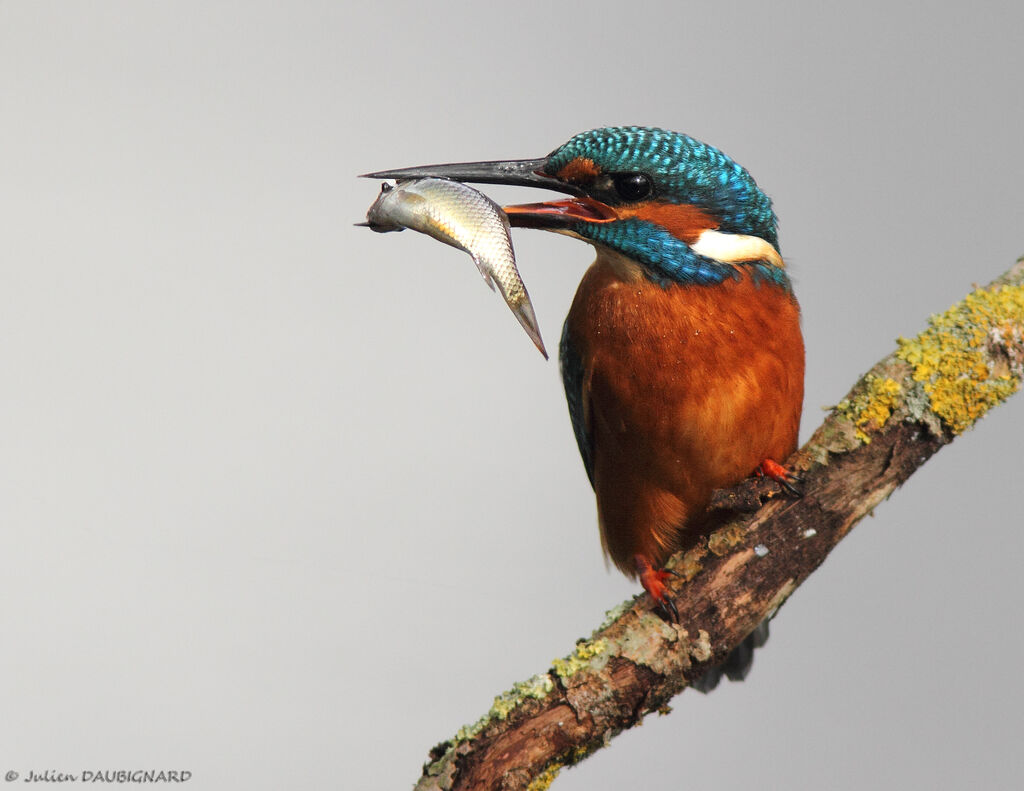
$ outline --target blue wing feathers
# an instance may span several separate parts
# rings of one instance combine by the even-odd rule
[[[569,331],[568,320],[564,324],[559,346],[560,368],[571,421],[577,443],[588,477],[592,486],[594,482],[593,476],[592,439],[589,434],[584,415],[584,369],[582,360],[572,342]]]

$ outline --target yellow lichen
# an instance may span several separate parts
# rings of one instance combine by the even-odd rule
[[[509,713],[527,698],[541,699],[554,689],[554,684],[549,674],[542,674],[533,677],[523,682],[516,682],[511,690],[504,692],[495,698],[489,713],[489,717],[501,720],[506,719]]]
[[[870,442],[870,435],[866,432],[881,429],[891,416],[894,409],[898,406],[902,390],[900,383],[891,378],[868,374],[864,379],[864,386],[854,397],[845,399],[837,405],[836,409],[840,416],[852,422],[856,428],[856,437],[866,444]]]
[[[565,680],[581,670],[590,667],[595,663],[591,661],[605,653],[608,647],[607,640],[600,638],[592,641],[582,640],[578,642],[574,651],[566,657],[553,660],[552,666],[555,672],[561,679]]]
[[[459,728],[454,737],[454,741],[468,741],[477,735],[489,721],[485,716],[472,725],[464,725]]]
[[[746,535],[745,530],[740,526],[735,524],[731,524],[723,528],[716,531],[709,536],[708,543],[709,550],[716,556],[722,556],[726,554],[741,543],[744,539]]]
[[[455,741],[464,741],[474,737],[493,721],[504,721],[510,713],[527,699],[542,699],[554,689],[554,682],[549,674],[538,674],[525,681],[515,683],[512,688],[495,697],[492,705],[487,714],[475,723],[463,726],[456,732]]]
[[[990,290],[977,290],[945,312],[931,317],[928,328],[912,340],[900,338],[897,356],[914,366],[913,379],[922,384],[932,409],[956,435],[972,425],[992,407],[1000,403],[1019,388],[1024,370],[1024,287],[1007,285]]]
[[[681,579],[686,582],[692,580],[703,568],[701,561],[707,554],[706,548],[702,545],[698,545],[684,554],[682,559],[672,564],[670,569]]]
[[[548,767],[534,778],[527,787],[527,791],[547,791],[561,770],[563,764],[555,763]]]
[[[604,620],[597,631],[602,631],[608,627],[632,607],[635,602],[632,598],[621,603],[611,609],[606,611]]]

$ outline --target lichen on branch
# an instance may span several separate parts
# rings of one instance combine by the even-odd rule
[[[897,356],[913,366],[913,382],[921,384],[933,411],[955,434],[959,434],[971,426],[990,409],[1003,401],[1019,389],[1024,371],[1024,286],[1007,284],[975,291],[945,312],[930,317],[928,328],[913,339],[899,338]]]
[[[713,512],[721,525],[705,543],[671,559],[666,566],[678,574],[671,591],[681,623],[666,623],[646,594],[613,608],[593,634],[543,672],[497,696],[488,714],[433,749],[416,789],[492,789],[544,791],[564,767],[578,762],[650,713],[667,711],[667,702],[736,647],[761,620],[772,615],[862,517],[873,510],[931,456],[1017,390],[1024,378],[1024,258],[996,282],[973,292],[945,312],[931,317],[925,330],[912,339],[899,339],[897,348],[863,376],[786,466],[803,473],[806,493],[800,500],[774,498],[755,510],[776,484],[762,482],[746,491],[716,499]]]

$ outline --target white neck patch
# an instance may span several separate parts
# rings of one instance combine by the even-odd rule
[[[748,235],[726,233],[709,229],[703,231],[695,242],[689,246],[693,251],[708,258],[726,263],[734,263],[748,261],[761,261],[784,269],[783,260],[775,248],[762,238]]]

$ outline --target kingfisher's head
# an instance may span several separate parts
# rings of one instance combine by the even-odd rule
[[[637,271],[655,281],[712,284],[737,275],[740,267],[749,265],[758,277],[789,287],[777,241],[777,222],[770,201],[746,170],[720,151],[684,134],[646,127],[607,127],[578,134],[542,159],[481,162],[419,167],[368,174],[376,178],[438,177],[470,182],[515,184],[547,188],[571,195],[566,199],[504,207],[512,226],[541,228],[571,234],[617,253],[637,266]]]

